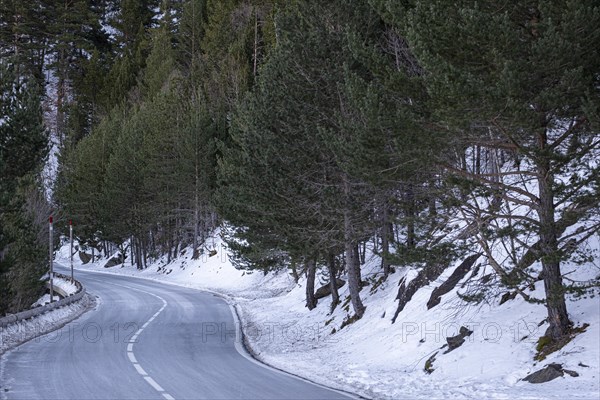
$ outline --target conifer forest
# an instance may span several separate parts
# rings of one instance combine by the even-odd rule
[[[392,324],[417,291],[435,281],[458,262],[464,270],[450,287],[471,273],[471,284],[459,294],[463,305],[490,302],[501,293],[545,307],[544,339],[537,342],[540,354],[555,352],[583,329],[572,321],[569,299],[599,294],[600,286],[599,246],[589,245],[600,241],[600,3],[596,0],[329,0],[0,0],[0,316],[26,309],[44,293],[48,264],[48,217],[55,216],[55,249],[73,221],[81,249],[105,258],[120,252],[123,262],[143,271],[160,257],[170,262],[190,248],[194,259],[201,258],[205,241],[218,229],[238,270],[262,274],[282,271],[302,283],[308,311],[324,300],[332,314],[337,307],[348,307],[347,326],[369,314],[366,300],[380,284],[398,292]],[[372,254],[380,259],[378,270],[367,278],[361,268]],[[570,271],[595,265],[596,273],[576,280]],[[328,300],[314,294],[325,278]],[[541,296],[528,290],[538,282],[544,287]],[[348,298],[338,292],[346,282]]]

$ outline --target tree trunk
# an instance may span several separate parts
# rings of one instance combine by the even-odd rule
[[[388,277],[390,272],[389,253],[389,230],[388,223],[389,225],[388,207],[387,202],[383,205],[382,216],[382,230],[381,234],[382,240],[382,266],[385,280]]]
[[[354,260],[355,266],[354,270],[357,277],[357,280],[359,284],[359,291],[360,289],[361,291],[363,282],[362,283],[361,271],[360,267],[362,266],[359,256],[360,248],[358,243],[356,243],[354,247],[354,253],[355,255]]]
[[[344,212],[344,220],[345,250],[346,264],[348,276],[348,282],[351,300],[356,315],[359,319],[363,316],[365,309],[360,297],[360,267],[357,256],[357,244],[353,239],[351,232],[350,212],[347,208]]]
[[[145,239],[142,239],[142,244],[143,262],[143,269],[146,269],[147,267],[147,244]]]
[[[134,254],[135,248],[135,243],[134,238],[135,237],[131,236],[130,240],[130,244],[131,262],[131,266],[133,267],[135,263],[135,258]]]
[[[360,264],[363,265],[366,263],[366,249],[367,251],[366,241],[364,241],[361,243],[360,252]]]
[[[168,265],[171,261],[171,255],[172,245],[170,240],[167,240],[167,263]]]
[[[255,80],[257,75],[258,53],[258,47],[259,43],[258,42],[258,11],[255,6],[254,11],[255,22],[254,31],[254,41],[253,62],[253,76]]]
[[[152,229],[149,233],[149,240],[150,250],[151,252],[156,254],[157,250],[155,235],[154,231]]]
[[[138,256],[137,263],[137,268],[141,270],[143,269],[143,263],[142,250],[143,252],[142,244],[142,240],[138,238],[137,243],[137,258]]]
[[[180,228],[179,223],[177,218],[176,220],[176,228],[174,233],[173,242],[173,259],[174,261],[177,257],[179,249],[179,246],[181,241],[179,236]]]
[[[199,203],[199,170],[198,161],[195,164],[195,183],[194,206],[194,219],[193,248],[193,252],[192,259],[198,259],[200,254],[198,247],[198,243],[200,218]]]
[[[292,259],[290,263],[290,266],[295,283],[298,283],[299,279],[299,277],[296,265],[296,260]]]
[[[332,302],[330,307],[330,311],[333,312],[333,311],[339,303],[339,294],[336,281],[337,279],[337,272],[335,262],[335,256],[333,252],[329,252],[328,257],[328,261],[329,277],[330,281],[329,283],[331,292]]]
[[[407,207],[406,208],[406,217],[407,233],[406,244],[407,248],[412,249],[416,246],[415,230],[416,208],[415,202],[413,185],[409,185],[406,192]]]
[[[540,248],[542,257],[543,277],[547,304],[549,327],[545,334],[554,341],[559,341],[568,334],[571,323],[568,317],[560,268],[560,254],[555,217],[553,185],[554,178],[550,170],[550,162],[546,157],[537,162],[538,175],[538,184],[540,200],[540,205],[538,213],[540,222]],[[547,143],[546,132],[538,135],[538,143],[540,150],[544,151]]]
[[[58,78],[56,93],[56,137],[58,140],[59,146],[63,146],[65,137],[65,112],[64,112],[67,93],[66,92],[66,57],[64,48],[61,48],[58,55],[58,70],[56,71]]]
[[[315,308],[317,304],[317,300],[314,295],[315,291],[316,262],[316,261],[311,255],[306,261],[307,284],[306,285],[306,305],[310,311]]]
[[[141,264],[140,262],[141,258],[140,256],[141,252],[141,248],[139,240],[137,236],[136,236],[134,240],[135,242],[135,264],[137,269],[141,269]]]
[[[435,187],[433,183],[429,185],[429,189],[430,193],[428,199],[429,215],[433,217],[437,215],[438,214],[437,209],[436,199],[434,194]]]

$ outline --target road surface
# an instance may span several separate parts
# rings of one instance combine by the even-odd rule
[[[4,355],[1,361],[1,398],[14,399],[261,399],[337,399],[350,398],[343,394],[265,367],[253,360],[236,346],[234,318],[228,304],[217,296],[205,292],[128,277],[77,271],[77,277],[86,287],[89,293],[98,297],[98,307],[59,330],[31,341]]]

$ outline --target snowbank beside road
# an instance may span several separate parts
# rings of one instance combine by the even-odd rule
[[[61,292],[69,296],[74,294],[78,292],[78,288],[76,284],[70,281],[59,276],[54,276],[53,281],[53,287],[60,289]],[[33,304],[32,307],[42,306],[46,304],[50,303],[50,294],[45,294]],[[53,296],[53,300],[56,301],[60,300],[60,296],[56,295]],[[47,274],[45,278],[47,280]]]
[[[25,342],[59,328],[78,317],[93,305],[94,300],[83,292],[79,291],[78,282],[73,282],[58,274],[54,276],[53,283],[56,292],[61,291],[61,296],[66,294],[67,298],[63,299],[57,295],[52,296],[54,304],[45,306],[51,302],[50,294],[46,293],[33,303],[30,310],[24,310],[20,313],[8,315],[0,324],[0,354]],[[49,279],[47,275],[41,279]],[[77,296],[72,296],[77,293]]]
[[[352,313],[347,302],[348,291],[345,285],[340,291],[342,303],[330,314],[330,298],[321,299],[316,309],[309,311],[304,305],[304,279],[297,284],[287,272],[267,274],[236,270],[229,261],[226,250],[219,239],[210,242],[217,254],[192,260],[189,248],[168,265],[165,259],[158,260],[142,272],[129,265],[103,268],[105,261],[87,265],[76,262],[77,268],[134,276],[223,293],[237,303],[250,347],[259,359],[271,365],[303,376],[322,384],[376,398],[563,398],[597,398],[600,394],[600,301],[598,296],[577,299],[569,296],[568,309],[572,320],[578,326],[589,325],[584,333],[578,335],[566,346],[541,362],[534,362],[536,342],[546,329],[546,311],[543,305],[527,303],[520,296],[499,306],[497,298],[489,303],[467,304],[456,295],[467,276],[454,289],[445,295],[438,306],[428,310],[426,304],[433,290],[451,275],[454,268],[450,268],[437,280],[418,291],[392,325],[391,320],[397,305],[395,299],[399,281],[407,271],[399,269],[381,285],[375,288],[381,261],[373,255],[362,268],[363,277],[369,284],[362,292],[367,311],[364,318],[341,329],[342,322]],[[556,362],[578,373],[578,377],[565,376],[537,386],[520,379],[552,362]],[[600,267],[593,262],[574,268],[570,276],[581,280],[599,275]],[[456,335],[462,326],[474,331],[459,348],[447,353],[447,337]],[[543,297],[542,282],[538,282],[528,294],[539,298]],[[479,274],[490,273],[483,267]],[[595,237],[594,249],[600,248]]]
[[[56,276],[55,276],[53,280],[53,284],[56,288],[57,287],[70,296],[70,295],[75,294],[78,290],[78,289],[77,285],[69,280]]]
[[[26,320],[22,320],[3,328],[0,328],[0,355],[9,350],[25,342],[58,329],[80,316],[94,305],[94,301],[89,295],[85,295],[81,300],[63,307],[48,312],[33,318]],[[45,294],[43,298],[49,300],[49,295]],[[41,303],[42,299],[35,303]]]

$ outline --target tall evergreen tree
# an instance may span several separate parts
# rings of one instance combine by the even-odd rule
[[[172,47],[172,39],[173,35],[167,23],[161,23],[159,27],[153,32],[151,41],[152,45],[148,56],[145,62],[145,67],[141,81],[141,85],[142,95],[150,99],[161,91],[164,85],[168,83],[170,75],[174,72],[175,64],[175,53]]]
[[[221,178],[223,182],[221,193],[223,215],[234,223],[248,227],[242,233],[244,239],[253,238],[253,244],[266,250],[265,254],[275,254],[273,246],[303,258],[309,267],[314,263],[318,250],[345,251],[351,296],[356,316],[362,316],[364,309],[359,293],[361,287],[360,268],[356,249],[358,241],[367,237],[364,228],[369,218],[369,191],[343,167],[346,159],[333,148],[340,142],[346,140],[348,132],[342,129],[344,94],[340,84],[344,79],[343,65],[351,61],[351,56],[345,49],[345,28],[352,13],[349,3],[342,1],[333,4],[317,5],[307,2],[294,3],[279,19],[280,39],[261,71],[256,89],[236,115],[232,137],[233,147],[226,153],[221,166]],[[309,308],[315,303],[307,297]]]
[[[187,0],[183,6],[182,15],[179,32],[178,60],[180,64],[184,66],[183,70],[190,74],[191,86],[196,90],[200,73],[201,53],[201,44],[203,40],[206,27],[207,10],[206,9],[206,0]]]
[[[4,293],[0,300],[0,313],[19,311],[30,306],[40,293],[42,285],[40,279],[46,266],[47,256],[42,238],[38,231],[40,220],[45,221],[47,210],[43,207],[36,207],[37,203],[44,205],[43,199],[38,202],[32,198],[39,198],[41,191],[37,184],[37,179],[48,150],[48,136],[42,122],[41,92],[36,80],[32,75],[19,75],[14,59],[0,60],[0,290]]]
[[[17,68],[16,75],[33,75],[40,85],[44,83],[44,67],[48,51],[52,42],[47,30],[54,18],[54,2],[50,0],[34,0],[26,2],[15,0],[5,0],[0,3],[0,58],[4,60],[12,59]]]
[[[377,232],[381,239],[382,266],[385,278],[391,272],[391,264],[403,264],[418,261],[433,261],[427,256],[434,251],[427,243],[426,233],[430,231],[434,222],[431,213],[423,212],[426,206],[435,204],[439,195],[432,186],[440,170],[434,161],[445,146],[446,138],[431,127],[423,72],[406,41],[406,12],[411,8],[407,5],[395,4],[394,12],[390,13],[369,1],[355,7],[355,26],[364,26],[364,29],[349,29],[347,35],[348,46],[353,56],[353,62],[348,64],[345,74],[344,93],[347,102],[340,115],[340,120],[344,131],[348,132],[345,138],[336,142],[333,149],[337,157],[344,160],[343,166],[346,171],[370,188],[374,211],[365,225],[368,232]],[[394,244],[396,251],[392,255],[391,246],[395,240],[394,227],[398,232],[398,242]]]
[[[84,135],[89,133],[96,109],[96,95],[102,89],[98,85],[98,74],[103,73],[102,69],[98,64],[101,58],[105,58],[110,49],[108,36],[102,29],[100,22],[104,9],[90,0],[79,0],[75,1],[60,1],[55,3],[53,23],[48,27],[52,37],[53,60],[48,65],[54,76],[51,93],[54,101],[53,107],[56,111],[56,130],[55,135],[63,146],[69,146],[77,141]]]
[[[107,209],[110,203],[104,203],[104,181],[109,161],[114,151],[123,126],[126,121],[127,115],[121,108],[116,108],[96,126],[90,135],[81,140],[73,149],[64,156],[59,180],[55,186],[55,196],[65,214],[77,224],[77,231],[82,241],[94,246],[97,239],[107,239],[110,231],[109,220],[105,217],[112,212]]]
[[[160,0],[121,0],[110,21],[111,26],[117,30],[116,39],[119,47],[124,48],[134,48],[135,44],[145,39],[143,34],[153,25],[157,10],[160,4]]]
[[[427,74],[427,86],[440,122],[455,129],[456,136],[464,141],[507,152],[516,158],[517,167],[486,176],[467,173],[460,174],[478,183],[483,183],[506,202],[528,207],[536,217],[524,222],[526,229],[536,232],[540,242],[535,245],[536,258],[541,259],[549,326],[546,336],[558,343],[568,336],[570,327],[561,272],[561,263],[569,254],[563,247],[569,236],[563,236],[565,219],[585,220],[590,208],[598,208],[599,194],[597,188],[598,168],[590,160],[598,155],[598,127],[600,59],[596,55],[600,41],[600,8],[595,0],[583,1],[546,1],[518,2],[504,9],[492,1],[461,1],[450,4],[443,1],[417,2],[410,16],[410,41]],[[582,237],[576,239],[577,244],[597,227],[593,224],[583,224]],[[537,185],[534,191],[514,183],[512,178]],[[566,186],[561,175],[570,180]]]

